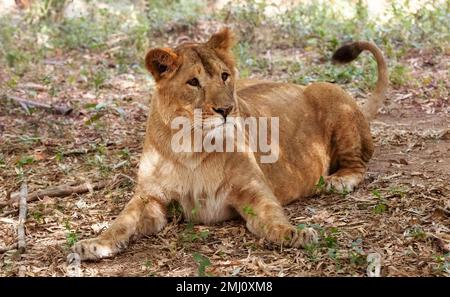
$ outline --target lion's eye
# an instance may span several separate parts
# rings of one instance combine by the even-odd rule
[[[222,80],[225,82],[228,78],[230,75],[228,74],[229,73],[223,72],[221,76],[222,76]]]
[[[200,86],[199,80],[197,78],[193,78],[189,80],[188,79],[187,84],[188,84],[192,86],[196,87]]]

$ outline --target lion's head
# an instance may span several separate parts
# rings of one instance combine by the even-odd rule
[[[156,100],[155,105],[163,120],[167,124],[176,117],[186,117],[193,119],[195,110],[201,110],[202,120],[204,127],[210,125],[216,127],[225,123],[227,117],[236,113],[235,82],[236,76],[235,63],[231,51],[234,41],[232,32],[226,28],[215,34],[206,43],[184,43],[174,48],[159,48],[151,49],[147,54],[145,60],[146,66],[156,81],[156,95],[153,100]]]

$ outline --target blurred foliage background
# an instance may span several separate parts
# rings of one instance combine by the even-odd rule
[[[363,72],[374,72],[375,66],[371,59],[364,58],[344,70],[329,66],[326,62],[334,49],[343,42],[361,39],[372,40],[382,47],[389,60],[392,84],[399,86],[414,82],[410,76],[410,67],[400,61],[414,49],[425,49],[438,53],[449,53],[449,38],[450,0],[407,0],[385,1],[341,0],[325,1],[314,0],[302,1],[265,0],[237,1],[212,0],[116,1],[63,0],[15,1],[25,7],[21,12],[7,7],[9,1],[3,0],[0,21],[0,62],[8,75],[7,85],[12,86],[28,71],[52,56],[64,54],[105,53],[118,64],[112,69],[106,65],[101,65],[94,70],[82,69],[77,75],[87,76],[92,88],[98,88],[109,76],[129,72],[144,73],[142,61],[148,47],[174,45],[181,40],[190,39],[200,41],[225,25],[234,28],[241,42],[234,48],[242,76],[259,75],[265,76],[285,72],[284,79],[299,83],[321,80],[341,82],[362,81],[364,87],[371,83],[375,77]],[[303,52],[314,52],[313,58],[301,59],[301,54],[287,49],[299,49]]]

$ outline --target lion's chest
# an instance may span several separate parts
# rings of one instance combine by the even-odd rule
[[[210,172],[199,169],[191,172],[185,172],[185,178],[178,181],[176,186],[179,190],[177,192],[179,198],[177,199],[183,208],[184,214],[186,220],[208,224],[214,223],[229,219],[231,214],[231,210],[228,203],[229,187],[224,182],[221,172]]]
[[[228,203],[228,196],[230,191],[230,187],[226,182],[222,164],[219,162],[207,162],[194,166],[186,166],[156,157],[153,152],[153,155],[145,156],[141,159],[139,174],[139,182],[141,187],[144,191],[161,199],[167,203],[174,199],[182,206],[184,214],[186,220],[208,224],[219,222],[231,218],[234,214]]]

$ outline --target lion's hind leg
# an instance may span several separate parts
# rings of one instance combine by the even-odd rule
[[[325,178],[325,189],[328,191],[336,191],[340,193],[347,193],[352,191],[363,181],[366,170],[367,164],[373,153],[373,146],[369,126],[359,111],[356,111],[353,116],[343,123],[334,133],[332,142],[336,145],[332,159],[332,167],[334,171],[329,176]]]
[[[325,188],[327,192],[332,192],[334,191],[340,193],[347,193],[351,192],[355,189],[357,185],[363,181],[363,177],[364,173],[359,173],[355,172],[348,170],[341,170],[325,178]]]

